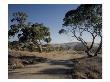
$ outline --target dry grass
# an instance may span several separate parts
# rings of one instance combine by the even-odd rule
[[[16,57],[25,56],[34,56],[41,57],[49,59],[57,59],[55,60],[60,59],[62,59],[64,56],[64,59],[67,59],[68,56],[70,59],[70,55],[72,60],[73,59],[76,58],[74,59],[79,58],[86,56],[83,54],[79,54],[79,52],[73,51],[57,51],[47,52],[49,53],[45,52],[40,53],[38,52],[33,52],[25,51],[21,51],[9,50],[9,55]],[[81,53],[82,53],[82,52],[81,51]]]
[[[80,58],[83,56],[85,56],[77,53],[78,52],[72,51],[53,51],[48,53],[46,52],[38,53],[40,52],[35,52],[23,51],[9,50],[8,53],[9,59],[8,57],[9,65],[9,70],[11,68],[15,69],[16,68],[24,67],[24,65],[38,63],[40,61],[46,61],[47,59],[54,60],[66,60],[71,58],[71,59],[75,58],[73,59]],[[37,60],[35,59],[38,58]]]
[[[13,58],[9,58],[8,63],[8,68],[11,69],[19,68],[24,67],[24,66],[21,60],[19,59]]]
[[[78,79],[101,79],[102,77],[102,58],[100,57],[93,57],[89,58],[81,58],[73,60],[73,62],[75,62],[73,73],[73,78]]]
[[[17,68],[24,67],[23,61],[17,58],[22,57],[35,57],[33,58],[38,57],[40,57],[45,59],[46,57],[46,59],[55,60],[68,60],[72,59],[74,64],[73,74],[72,75],[74,79],[101,79],[102,77],[102,58],[101,56],[88,58],[87,59],[86,55],[82,54],[83,52],[67,51],[53,51],[48,53],[44,52],[43,53],[33,52],[23,51],[19,51],[9,50],[9,68]],[[26,60],[25,63],[27,62]]]

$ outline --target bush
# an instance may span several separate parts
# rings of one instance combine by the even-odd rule
[[[9,70],[10,69],[21,68],[25,66],[23,65],[21,60],[16,58],[9,58],[8,63]]]

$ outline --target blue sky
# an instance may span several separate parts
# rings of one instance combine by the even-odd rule
[[[71,38],[71,35],[67,35],[61,34],[63,35],[58,34],[58,32],[61,28],[63,23],[63,19],[65,15],[65,13],[72,9],[76,9],[79,5],[80,4],[34,4],[36,5],[30,4],[9,4],[8,8],[9,26],[11,25],[10,18],[13,12],[22,11],[22,12],[26,12],[28,15],[29,16],[28,19],[29,22],[35,22],[42,23],[48,27],[50,28],[51,36],[52,40],[51,43],[61,43],[74,42],[72,41],[76,42],[76,40]],[[87,35],[86,36],[86,40],[87,39],[87,37],[89,42],[89,37],[91,36]]]
[[[52,5],[54,4],[35,4],[37,5],[29,4],[24,4],[26,5],[22,4],[10,4],[8,8],[9,22],[9,26],[11,25],[10,20],[11,16],[13,12],[22,11],[27,13],[29,17],[28,16],[28,21],[33,22],[43,23],[45,25],[50,28],[51,36],[52,40],[51,43],[62,43],[71,42],[73,41],[70,36],[62,34],[63,35],[59,35],[58,32],[61,28],[63,23],[63,19],[66,12],[72,9],[76,9],[79,5],[75,4],[76,5],[70,4],[58,4],[60,5],[56,4]]]

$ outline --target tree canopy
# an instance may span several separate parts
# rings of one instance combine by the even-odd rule
[[[20,43],[25,43],[23,44],[28,43],[34,45],[36,45],[39,49],[40,52],[42,52],[42,42],[47,42],[48,44],[51,40],[49,29],[49,28],[42,24],[37,23],[27,22],[27,17],[28,17],[26,13],[22,12],[17,12],[13,13],[11,21],[12,23],[12,25],[11,25],[9,30],[8,33],[9,38],[13,36],[14,38],[16,34],[18,38]]]
[[[100,50],[102,45],[102,5],[100,4],[82,4],[84,5],[80,5],[77,9],[68,11],[65,15],[64,19],[62,20],[64,21],[63,28],[59,31],[60,35],[61,33],[70,32],[74,35],[72,37],[76,38],[79,41],[86,47],[85,53],[86,52],[88,56],[93,56],[90,54],[92,47],[93,49],[94,42],[95,44],[94,39],[95,41],[96,37],[99,37],[100,38],[100,42],[99,46],[94,54],[95,57]],[[89,47],[86,40],[84,40],[83,35],[84,37],[84,33],[85,31],[87,35],[88,32],[92,37],[92,42],[90,46]]]

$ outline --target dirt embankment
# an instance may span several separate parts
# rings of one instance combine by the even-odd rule
[[[102,58],[98,56],[97,57],[85,58],[81,58],[75,59],[73,60],[74,64],[73,74],[72,74],[74,79],[102,79]]]

